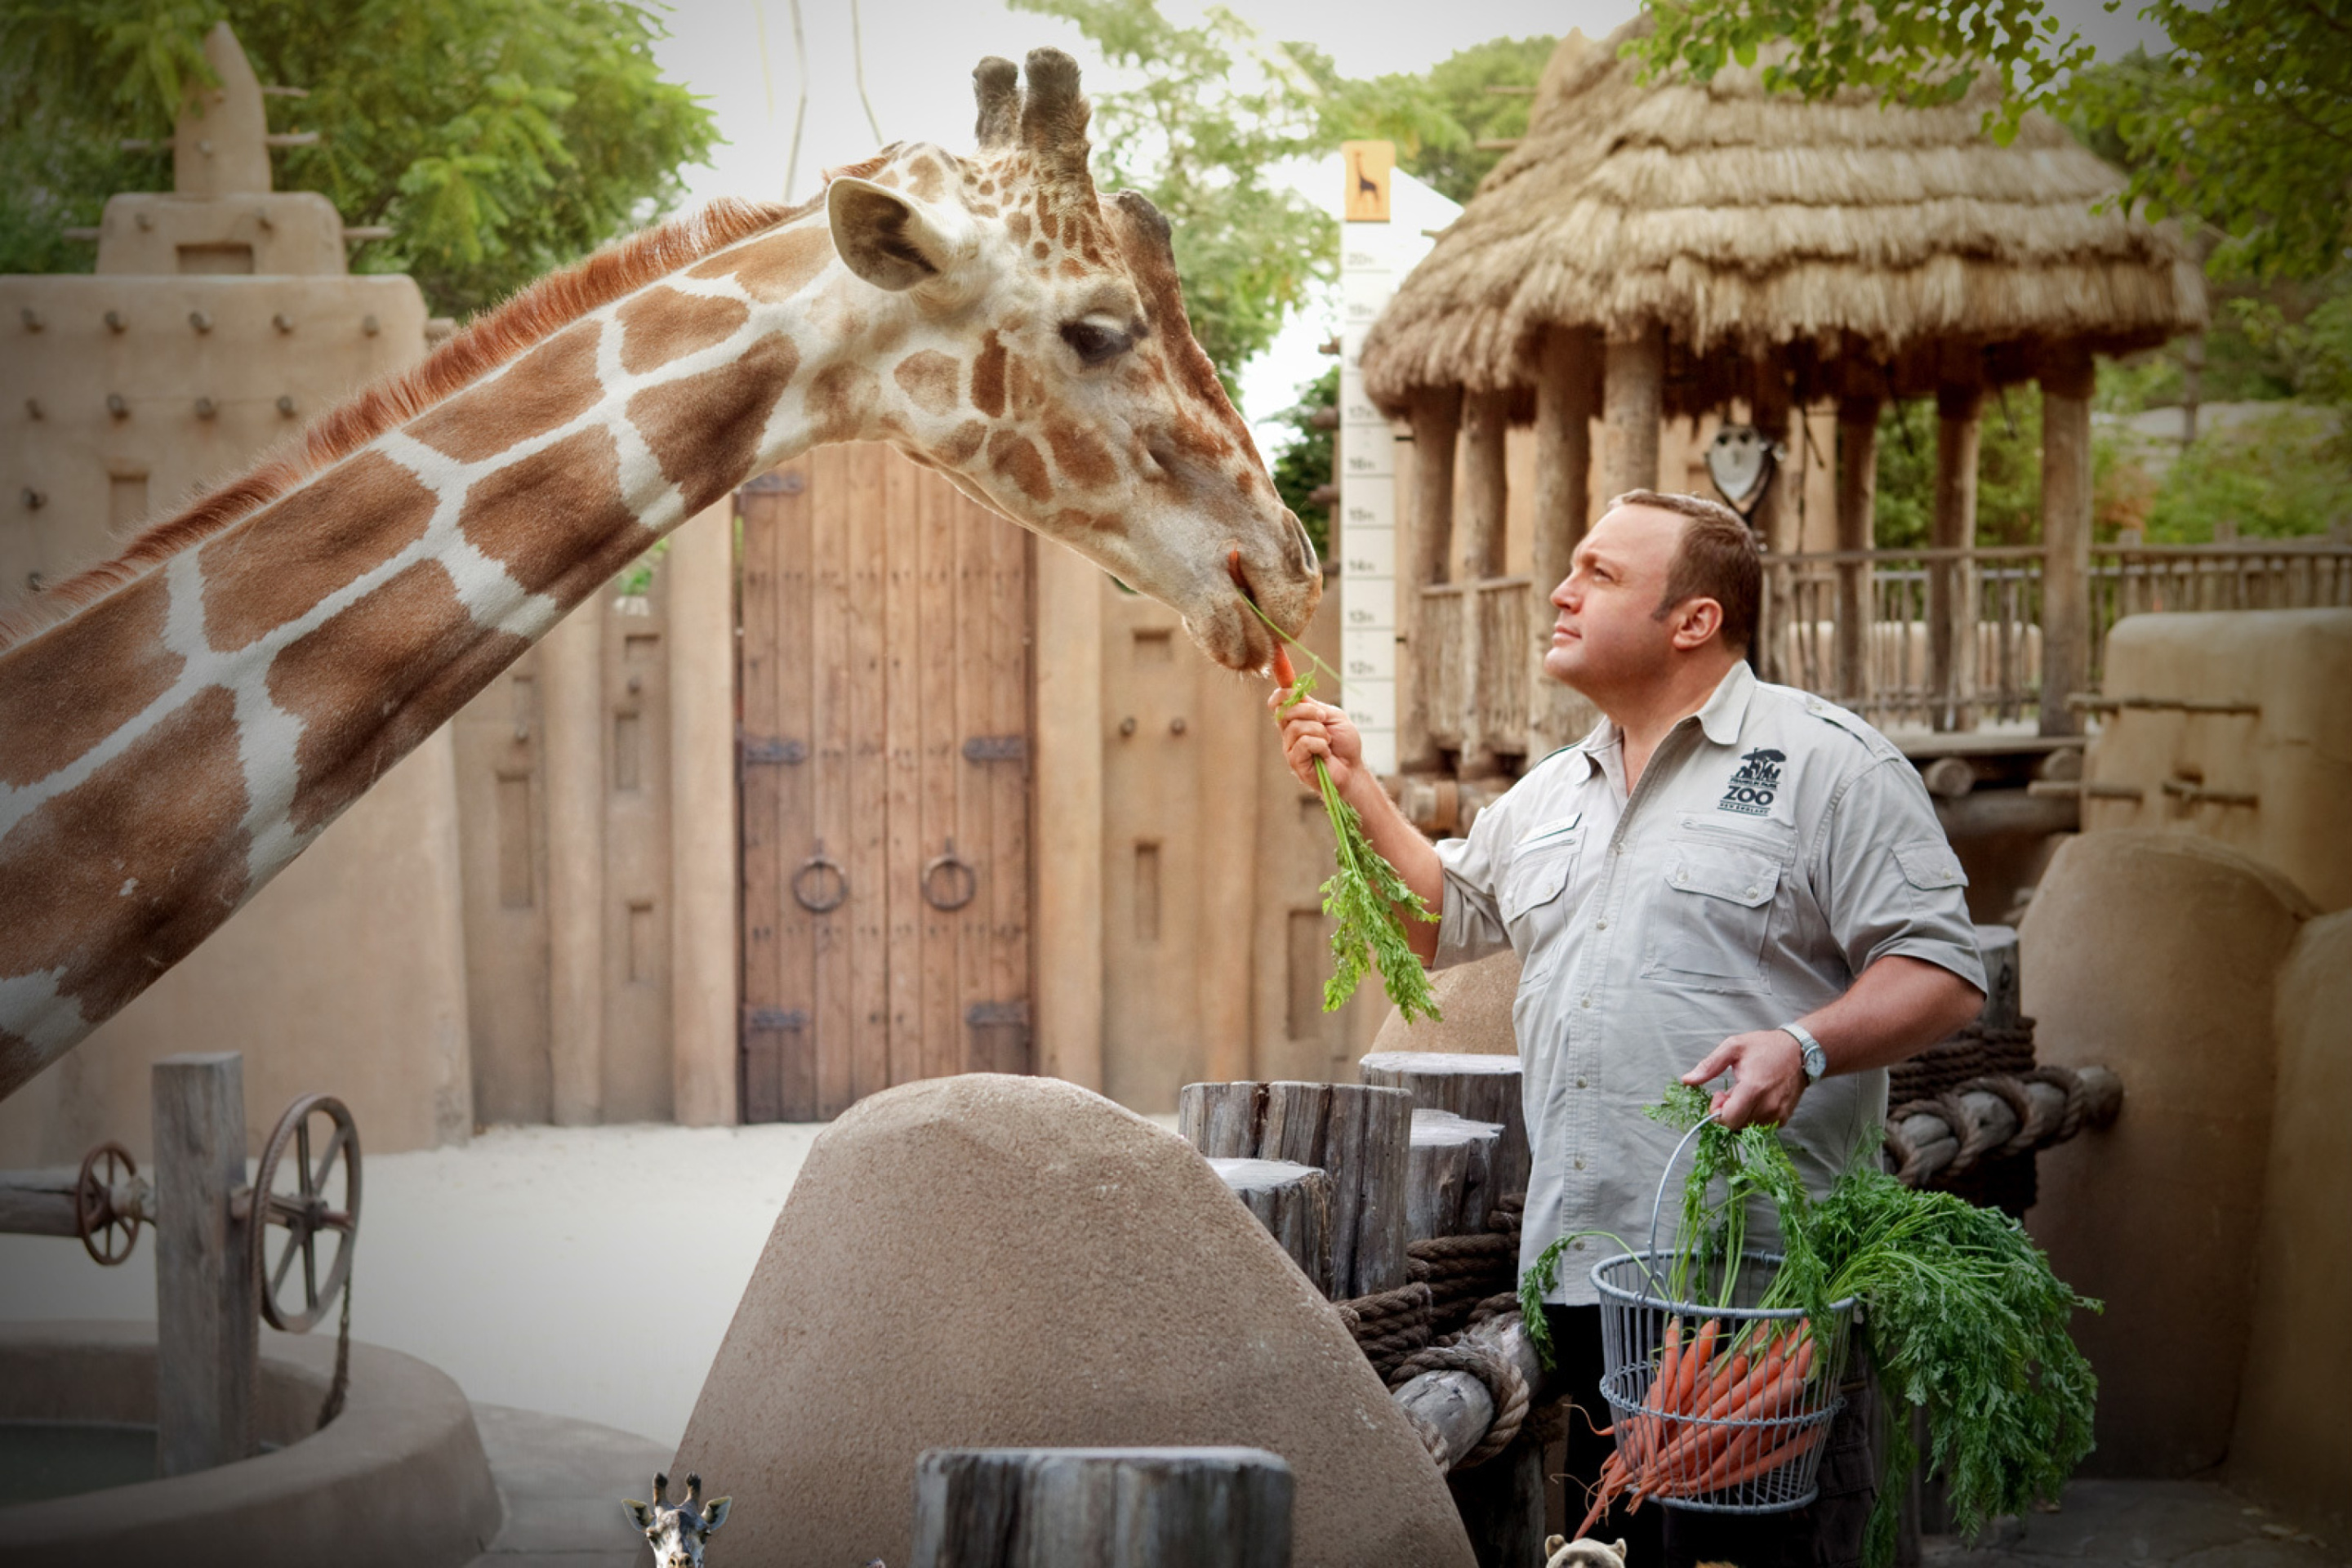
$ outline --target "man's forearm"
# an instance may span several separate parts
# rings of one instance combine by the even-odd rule
[[[1798,1021],[1819,1040],[1832,1073],[1858,1072],[1894,1064],[1957,1032],[1980,1013],[1984,994],[1955,973],[1923,960],[1891,953],[1868,965],[1842,997]]]
[[[1433,846],[1408,820],[1368,770],[1355,769],[1344,797],[1357,810],[1371,846],[1394,868],[1404,883],[1435,913],[1443,911],[1444,881],[1440,862]],[[1408,916],[1403,921],[1409,946],[1425,962],[1434,958],[1439,927],[1433,922]]]

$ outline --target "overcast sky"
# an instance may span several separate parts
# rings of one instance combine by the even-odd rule
[[[691,202],[728,194],[772,200],[786,195],[795,110],[805,71],[807,105],[797,165],[790,167],[790,195],[812,195],[823,168],[860,160],[888,141],[924,139],[960,152],[971,145],[973,110],[969,76],[981,57],[994,54],[1015,59],[1041,44],[1064,47],[1086,64],[1095,55],[1072,25],[1005,8],[1000,0],[858,0],[870,123],[858,94],[850,0],[799,0],[806,58],[794,47],[792,0],[677,0],[668,17],[672,36],[656,47],[663,69],[709,101],[726,143],[714,151],[712,165],[685,171]],[[1500,36],[1604,34],[1634,15],[1637,0],[1230,0],[1229,7],[1271,39],[1309,41],[1332,56],[1342,73],[1356,77],[1423,69],[1457,49]],[[1312,352],[1333,324],[1310,320],[1300,323],[1244,377],[1245,413],[1263,421],[1328,363]],[[2109,15],[2098,0],[2053,0],[2053,12],[2107,52],[2161,37],[2135,18],[2137,0]],[[1163,14],[1181,23],[1197,23],[1205,8],[1198,0],[1162,0]]]

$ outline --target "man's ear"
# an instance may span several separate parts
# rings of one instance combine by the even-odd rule
[[[1687,651],[1702,646],[1722,628],[1724,618],[1721,604],[1712,596],[1695,596],[1675,605],[1671,612],[1673,647]]]
[[[835,247],[851,271],[868,283],[888,291],[902,291],[950,272],[967,258],[974,247],[969,223],[920,200],[859,178],[837,177],[827,187],[827,213]]]

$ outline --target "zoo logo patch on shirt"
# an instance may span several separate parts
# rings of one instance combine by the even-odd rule
[[[1718,809],[1746,815],[1768,816],[1780,781],[1780,763],[1786,761],[1785,753],[1777,750],[1760,748],[1745,753],[1730,780],[1727,793],[1718,804]]]

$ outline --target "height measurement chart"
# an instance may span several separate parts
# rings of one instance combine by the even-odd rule
[[[1342,705],[1361,734],[1365,761],[1379,775],[1396,773],[1398,750],[1396,509],[1393,437],[1387,420],[1365,395],[1360,357],[1367,332],[1410,266],[1429,247],[1417,230],[1409,229],[1410,254],[1403,253],[1392,217],[1393,144],[1387,142],[1348,142],[1340,149],[1345,183],[1340,238],[1341,361],[1339,382],[1338,500],[1334,544],[1340,555]]]

